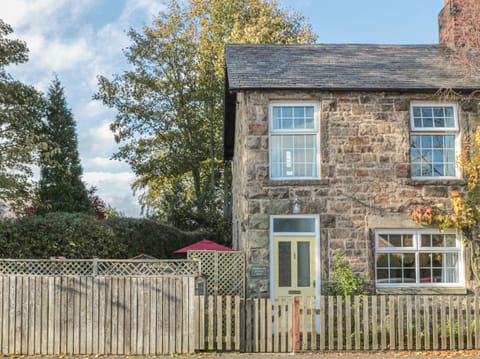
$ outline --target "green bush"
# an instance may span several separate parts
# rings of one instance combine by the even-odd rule
[[[205,238],[205,234],[201,232],[185,232],[168,225],[164,224],[149,219],[133,218],[113,217],[104,221],[107,226],[112,230],[117,241],[124,244],[126,252],[128,257],[133,257],[142,254],[147,254],[159,258],[171,258],[176,256],[172,253],[176,250]]]
[[[333,274],[334,280],[324,286],[324,292],[326,295],[347,296],[368,294],[365,283],[365,279],[354,274],[349,263],[344,261],[342,258],[341,253],[337,252],[335,257],[333,269]]]
[[[89,215],[77,213],[63,213],[57,212],[40,216],[32,215],[13,220],[0,221],[0,257],[7,258],[47,258],[55,256],[63,256],[69,258],[111,258],[115,259],[130,258],[143,254],[147,254],[159,258],[172,258],[175,250],[204,238],[204,234],[200,232],[184,232],[167,225],[146,219],[116,217],[101,221]]]
[[[53,256],[64,256],[70,258],[90,258],[95,256],[110,257],[119,251],[124,252],[123,244],[115,242],[113,231],[92,216],[78,213],[73,214],[57,212],[47,214],[43,216],[26,216],[13,221],[2,223],[3,230],[0,236],[0,252],[2,257],[17,258],[47,258]]]

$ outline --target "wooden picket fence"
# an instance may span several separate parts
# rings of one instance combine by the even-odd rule
[[[0,354],[38,354],[51,355],[74,354],[148,354],[190,353],[199,350],[254,352],[339,351],[480,349],[480,296],[373,296],[337,297],[332,296],[283,298],[275,301],[268,299],[246,299],[239,296],[200,296],[194,287],[201,271],[199,261],[176,261],[52,260],[0,260]]]
[[[203,350],[261,352],[328,351],[416,350],[480,349],[480,299],[476,296],[367,296],[343,297],[323,296],[319,298],[305,297],[284,298],[273,302],[269,299],[243,299],[237,296],[215,297],[196,297],[196,330],[197,336],[196,349]]]

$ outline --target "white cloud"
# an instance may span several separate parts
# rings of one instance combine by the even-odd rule
[[[77,109],[75,115],[76,118],[81,118],[82,120],[89,119],[97,118],[104,115],[111,113],[112,111],[101,103],[100,101],[90,100],[86,105],[84,104]]]
[[[2,1],[2,18],[11,25],[17,28],[29,24],[33,22],[50,21],[53,15],[66,4],[71,2],[67,0],[16,0],[14,1]]]
[[[104,123],[97,127],[89,128],[86,132],[79,136],[81,141],[80,142],[80,150],[84,155],[85,157],[98,156],[98,155],[107,157],[117,150],[117,146],[113,134],[110,130],[110,123]]]
[[[111,191],[118,190],[125,191],[125,188],[129,188],[135,179],[134,173],[128,172],[122,172],[116,173],[100,171],[95,172],[91,171],[85,171],[83,177],[84,181],[86,181],[89,185],[93,185],[97,187],[106,189],[107,187]]]
[[[98,40],[102,43],[102,50],[109,52],[118,52],[129,44],[128,37],[126,33],[129,27],[125,27],[116,23],[108,23],[98,30],[96,36]],[[127,24],[124,25],[128,26]]]
[[[74,17],[78,17],[93,6],[99,1],[97,0],[79,0],[71,1],[71,0],[67,2],[71,13]]]
[[[129,169],[128,164],[114,160],[104,157],[96,157],[92,158],[86,158],[82,159],[82,165],[85,171],[97,171],[95,170],[109,171],[115,173],[128,171]]]
[[[98,189],[97,194],[107,203],[117,210],[128,216],[136,217],[140,216],[140,209],[137,198],[133,193],[130,187],[136,177],[130,172],[125,172],[115,173],[98,171],[96,172],[91,171],[91,172],[86,171],[83,176],[83,179],[89,187],[94,185]]]
[[[159,1],[145,0],[127,0],[126,5],[125,3],[124,11],[120,17],[121,20],[125,21],[132,18],[134,16],[141,16],[149,22],[161,11],[165,10],[166,6]]]
[[[30,58],[34,60],[33,64],[38,71],[52,71],[56,72],[69,71],[77,71],[82,65],[91,61],[94,56],[88,43],[88,40],[84,38],[78,38],[74,40],[47,38],[37,34],[28,34],[22,38],[28,43],[30,51]]]
[[[99,193],[100,197],[108,204],[114,208],[115,210],[128,217],[141,217],[141,210],[140,206],[136,197],[132,195],[126,195],[122,196],[113,194],[113,195],[107,194],[103,195]]]
[[[107,69],[113,72],[113,68],[118,68],[118,58],[122,58],[121,50],[127,42],[123,28],[128,27],[128,23],[115,21],[109,24],[96,24],[82,22],[83,15],[96,4],[95,0],[77,0],[73,1],[65,0],[16,0],[10,2],[6,7],[5,12],[2,6],[2,18],[14,27],[14,37],[20,38],[26,42],[30,52],[28,65],[21,66],[21,73],[27,72],[27,76],[19,76],[21,80],[26,77],[37,78],[34,82],[39,82],[38,77],[51,76],[51,73],[76,72],[78,81],[75,86],[81,85],[92,88],[96,85],[96,76],[101,69]],[[111,29],[104,37],[100,35],[103,27]],[[100,30],[94,27],[101,26]]]
[[[146,14],[150,15],[151,16],[156,16],[160,11],[164,11],[166,8],[165,4],[162,4],[162,3],[158,1],[144,0],[130,0],[130,2],[135,2],[138,8],[144,10]]]

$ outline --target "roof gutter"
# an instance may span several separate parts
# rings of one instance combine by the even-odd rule
[[[474,87],[470,88],[408,88],[362,88],[358,87],[346,88],[332,88],[304,87],[233,87],[227,88],[226,86],[225,92],[235,93],[241,91],[290,91],[294,90],[299,91],[321,91],[328,92],[326,91],[337,92],[361,92],[359,91],[368,92],[398,92],[403,93],[407,92],[428,93],[435,93],[442,90],[452,90],[456,92],[466,93],[474,91],[479,89]]]

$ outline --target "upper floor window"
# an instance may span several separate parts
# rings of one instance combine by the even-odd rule
[[[313,103],[275,103],[270,105],[269,113],[270,123],[270,178],[275,179],[294,179],[319,178],[319,134],[318,105]]]
[[[377,287],[413,286],[459,286],[464,284],[462,253],[460,237],[453,233],[447,232],[443,233],[437,230],[378,230],[375,235],[376,251],[376,281]]]
[[[411,174],[412,178],[447,178],[458,177],[458,173],[455,165],[458,144],[458,118],[456,105],[450,104],[419,104],[413,103],[411,107],[411,134],[410,138],[411,150]]]

